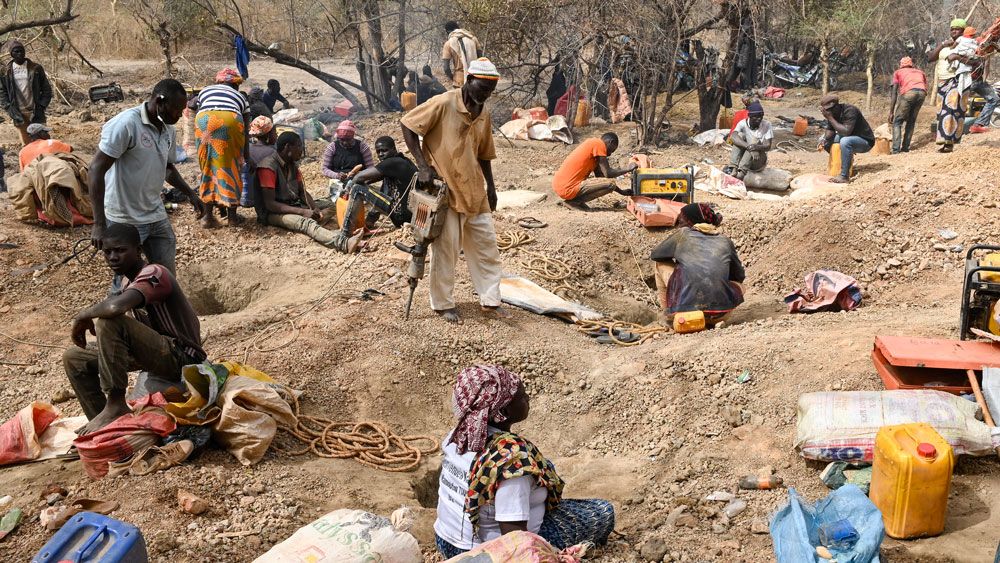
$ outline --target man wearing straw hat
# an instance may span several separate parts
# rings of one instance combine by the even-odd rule
[[[491,164],[496,155],[492,135],[492,121],[484,106],[498,84],[499,76],[495,65],[485,58],[480,58],[469,63],[466,79],[462,87],[434,97],[409,112],[401,121],[403,137],[417,166],[417,183],[427,186],[437,176],[448,184],[449,207],[442,233],[433,243],[429,285],[431,308],[449,322],[462,323],[453,296],[455,281],[455,266],[459,252],[463,249],[472,282],[484,312],[500,318],[508,318],[510,313],[500,307],[500,281],[502,269],[491,212],[496,209],[497,199]]]

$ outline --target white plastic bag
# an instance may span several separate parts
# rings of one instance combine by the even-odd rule
[[[402,513],[406,508],[393,512],[392,521],[377,515],[358,510],[342,509],[331,512],[298,530],[291,536],[256,559],[254,563],[369,563],[378,561],[386,563],[422,563],[423,559],[416,539],[405,531],[411,521]]]
[[[894,390],[878,392],[829,392],[807,393],[799,397],[797,435],[795,446],[805,458],[827,461],[872,461],[876,433],[884,426],[921,422],[929,424],[952,446],[955,454],[991,455],[995,446],[1000,444],[1000,431],[993,429],[997,436],[991,436],[991,428],[976,419],[977,405],[960,397],[944,392],[931,390]]]

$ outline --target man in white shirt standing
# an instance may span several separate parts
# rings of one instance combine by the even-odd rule
[[[732,175],[740,179],[744,178],[749,171],[757,172],[763,170],[767,163],[767,152],[772,149],[773,131],[771,124],[764,117],[764,110],[760,102],[755,101],[748,106],[748,117],[738,124],[731,135],[733,147],[731,154],[731,164],[735,169]]]
[[[20,133],[22,145],[26,145],[31,141],[27,132],[28,125],[35,123],[45,124],[46,120],[46,110],[52,98],[52,88],[42,66],[27,59],[24,45],[19,41],[13,40],[8,43],[11,60],[0,79],[0,104],[10,117]]]

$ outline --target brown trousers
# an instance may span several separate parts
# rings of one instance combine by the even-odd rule
[[[173,339],[158,333],[153,329],[129,316],[122,315],[111,319],[95,319],[96,349],[84,349],[74,346],[66,350],[63,355],[64,368],[77,397],[88,419],[92,419],[105,408],[107,394],[113,390],[126,391],[128,384],[128,371],[141,368],[154,376],[169,381],[180,382],[182,366],[190,362],[188,356],[175,344]]]
[[[600,177],[586,179],[581,183],[578,195],[571,200],[573,203],[585,203],[611,193],[615,190],[616,184],[613,179]]]

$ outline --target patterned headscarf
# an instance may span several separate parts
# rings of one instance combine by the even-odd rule
[[[217,73],[215,77],[216,84],[222,84],[239,85],[243,83],[243,78],[237,70],[230,68],[224,68]]]
[[[717,226],[721,224],[723,218],[721,214],[714,210],[709,204],[703,203],[690,203],[681,208],[680,213],[694,225],[702,223],[705,223]]]
[[[470,452],[480,452],[484,449],[487,439],[487,427],[490,422],[502,422],[507,419],[500,411],[510,403],[522,382],[519,376],[501,366],[491,365],[481,365],[464,368],[459,374],[454,389],[454,400],[455,414],[458,421],[450,439],[451,443],[455,443],[459,454]]]
[[[271,118],[262,115],[255,118],[250,124],[250,128],[249,132],[250,136],[257,137],[268,134],[273,128],[273,123]]]

